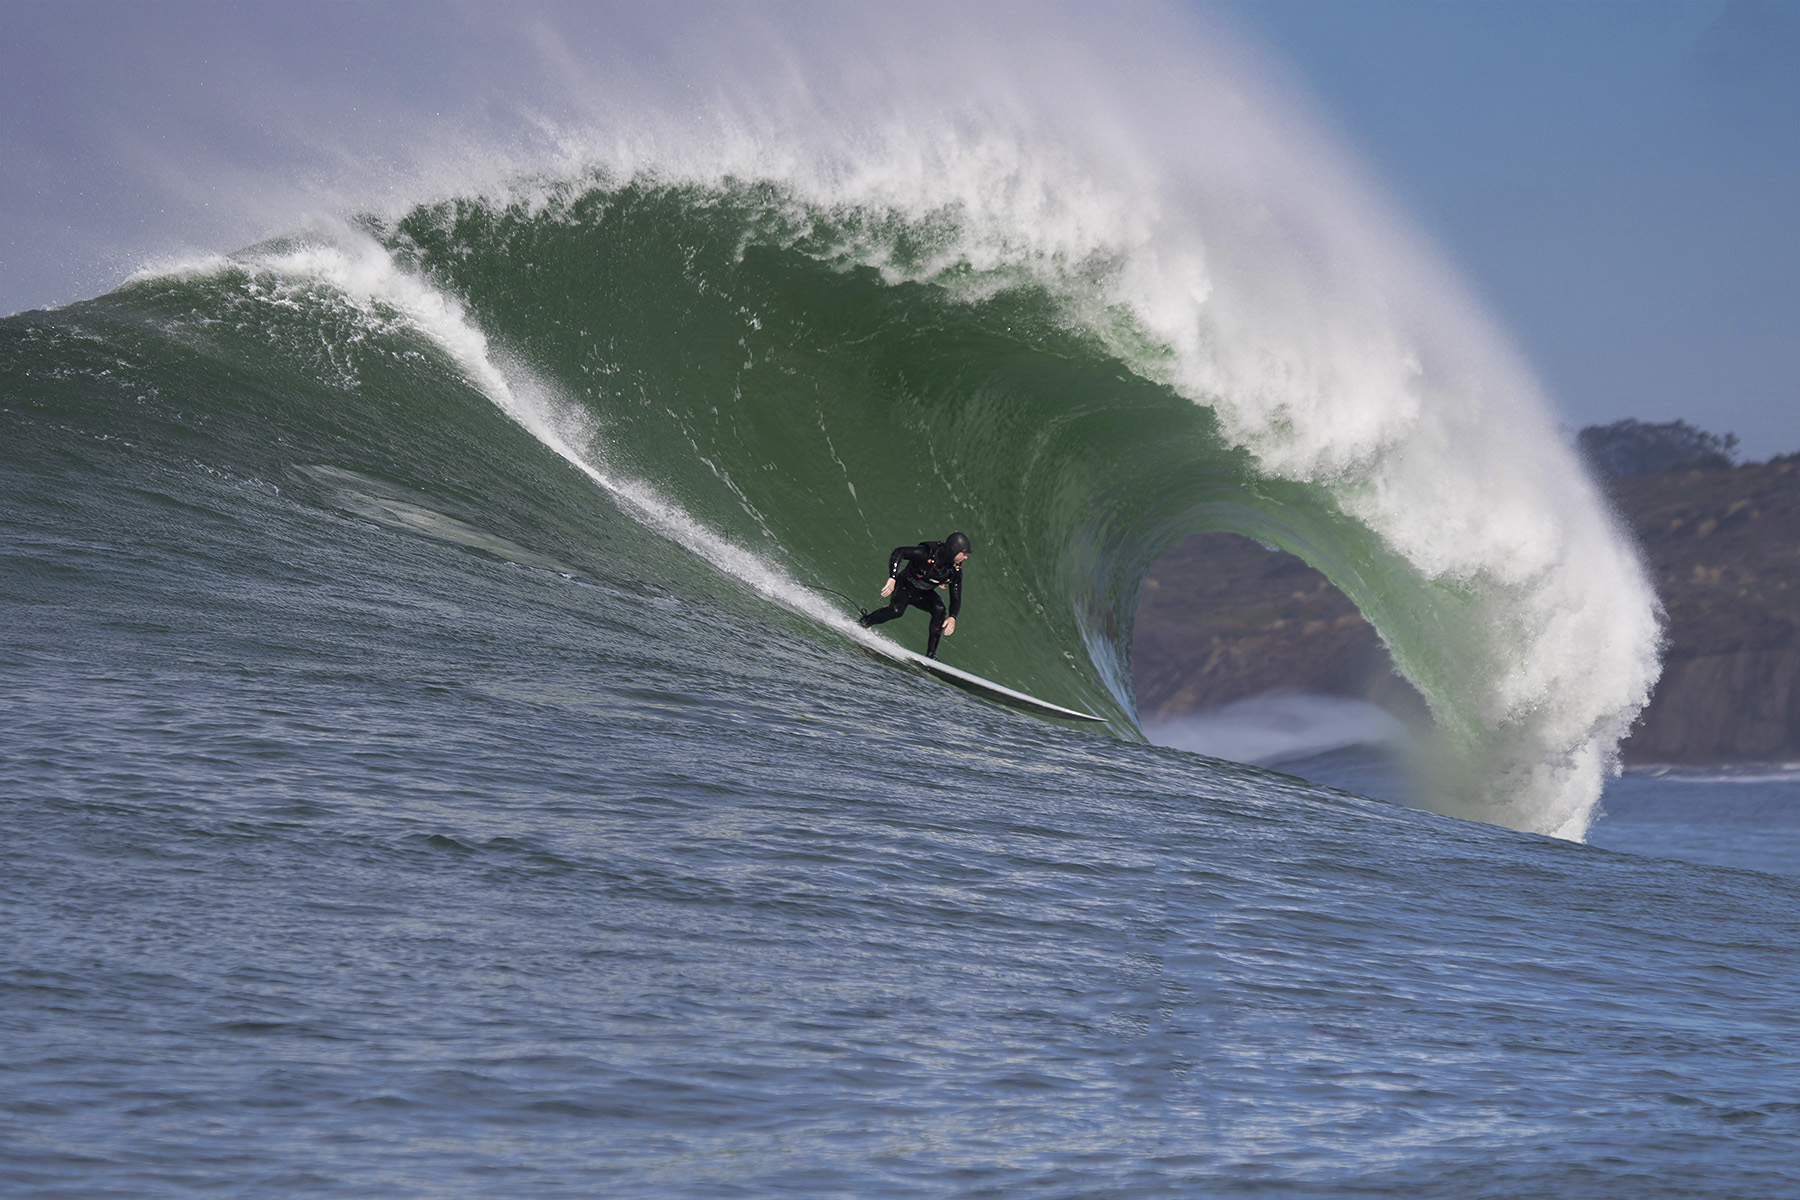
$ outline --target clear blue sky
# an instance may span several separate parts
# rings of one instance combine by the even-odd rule
[[[1738,432],[1750,458],[1800,449],[1800,0],[1757,2],[1237,0],[1223,10],[1266,44],[1515,336],[1572,426],[1633,416]],[[470,10],[436,6],[59,4],[0,0],[0,312],[66,301],[108,288],[147,255],[181,249],[233,250],[298,211],[283,173],[330,196],[335,177],[414,152],[421,114],[462,122],[487,120],[480,95],[535,86],[528,42],[468,37]],[[346,164],[341,148],[294,132],[349,124],[359,129],[358,163]],[[475,8],[491,24],[513,10]]]
[[[1572,424],[1684,418],[1719,432],[1736,431],[1749,458],[1800,450],[1800,3],[1638,2],[1370,2],[1366,0],[1250,0],[1231,10],[1291,65],[1302,84],[1514,334]]]

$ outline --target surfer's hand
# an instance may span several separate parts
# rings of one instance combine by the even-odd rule
[[[886,598],[892,594],[896,582],[894,578],[890,577],[886,582],[879,593],[881,597]]]
[[[949,636],[953,634],[956,626],[956,618],[948,617],[945,622],[943,632],[945,636]]]

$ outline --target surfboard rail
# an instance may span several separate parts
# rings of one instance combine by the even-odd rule
[[[877,635],[866,633],[856,641],[867,649],[935,676],[967,691],[1003,705],[1038,715],[1089,723],[1103,723],[1105,719],[1086,712],[1056,704],[992,681],[897,645]]]

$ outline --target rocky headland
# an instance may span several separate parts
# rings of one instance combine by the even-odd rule
[[[1656,471],[1608,481],[1615,506],[1634,532],[1667,614],[1665,668],[1651,702],[1622,748],[1628,764],[1800,761],[1800,454],[1761,463]],[[1140,595],[1133,645],[1135,685],[1142,718],[1155,722],[1284,689],[1370,700],[1409,719],[1422,713],[1422,700],[1397,674],[1373,629],[1323,576],[1294,557],[1229,534],[1203,534],[1183,540],[1160,560]]]

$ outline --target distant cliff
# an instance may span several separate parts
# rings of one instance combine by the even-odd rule
[[[1635,532],[1668,614],[1666,667],[1651,704],[1623,748],[1628,761],[1689,764],[1800,759],[1800,455],[1767,463],[1648,473],[1610,483],[1620,513]],[[1207,534],[1183,540],[1160,561],[1140,596],[1133,647],[1135,682],[1141,716],[1157,721],[1281,688],[1368,699],[1410,717],[1423,709],[1417,694],[1397,676],[1375,632],[1320,574],[1290,556],[1231,535]]]
[[[1423,712],[1423,701],[1395,671],[1380,638],[1348,600],[1321,574],[1297,558],[1232,534],[1201,534],[1182,540],[1160,560],[1140,595],[1133,641],[1134,680],[1141,719],[1154,722],[1280,689],[1362,698],[1409,714]]]
[[[1652,702],[1624,747],[1629,761],[1690,763],[1800,759],[1800,468],[1800,455],[1761,464],[1646,475],[1614,483],[1616,501],[1637,535],[1669,616],[1664,672]]]

